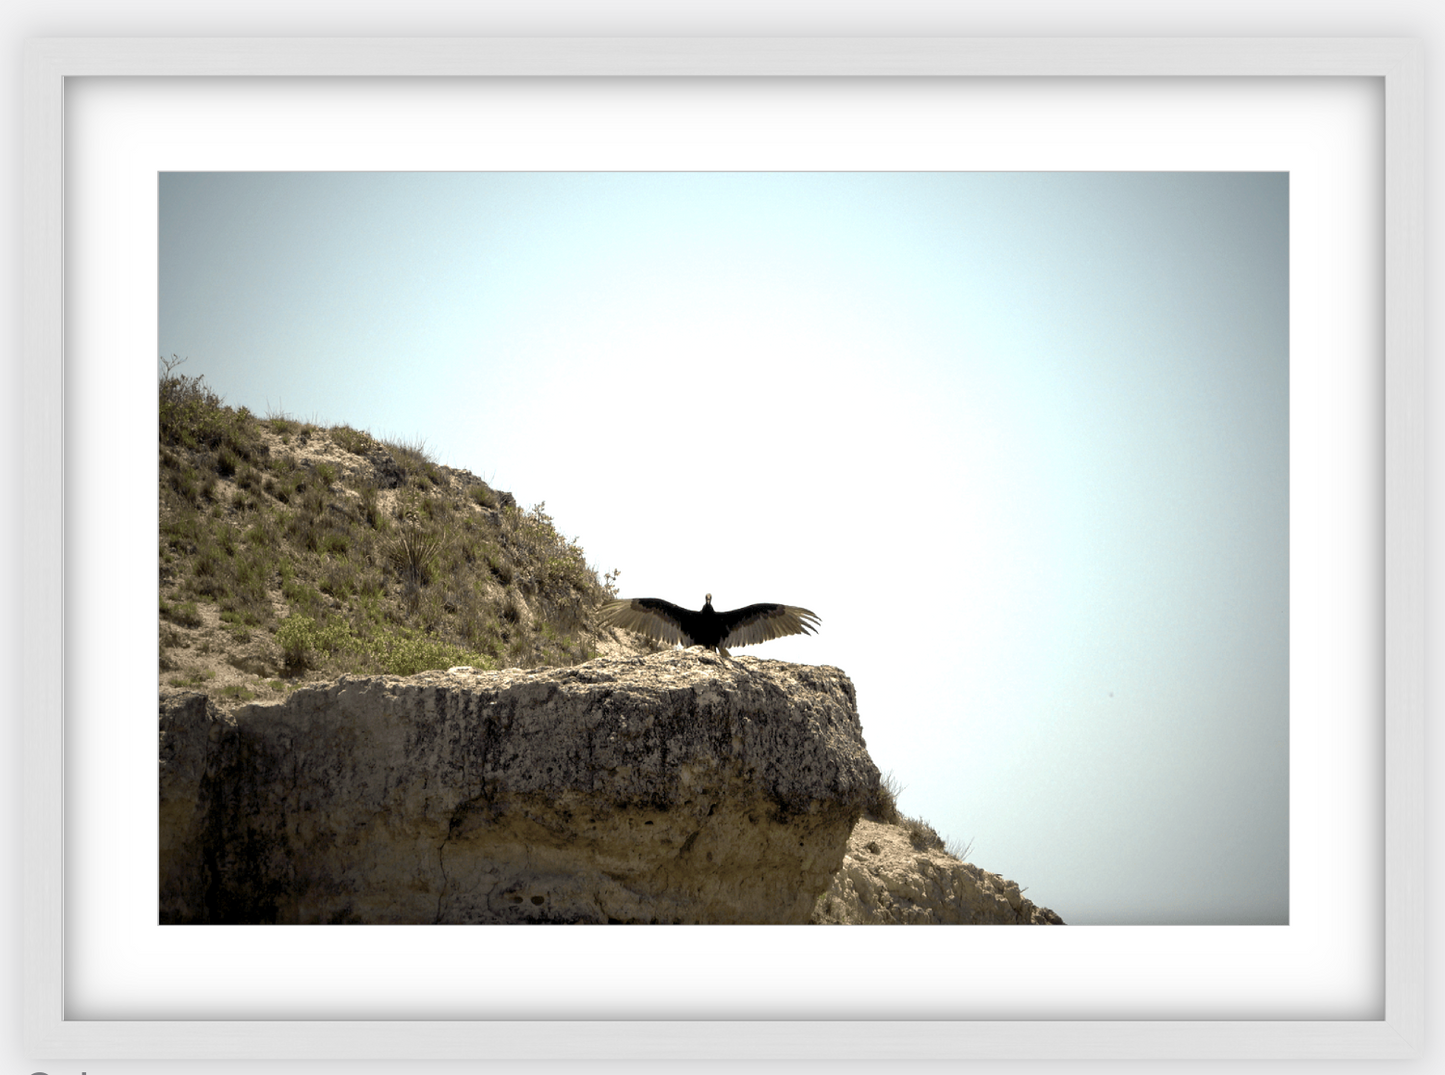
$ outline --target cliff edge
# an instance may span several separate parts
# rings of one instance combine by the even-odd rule
[[[349,677],[297,689],[281,704],[244,706],[226,715],[199,692],[162,691],[160,706],[160,915],[162,923],[485,923],[568,922],[806,923],[843,862],[850,834],[879,785],[879,773],[865,750],[852,683],[837,669],[739,657],[729,661],[695,649],[536,670],[426,672],[410,677]]]

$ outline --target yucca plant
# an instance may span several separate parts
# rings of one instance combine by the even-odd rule
[[[425,585],[430,582],[432,565],[446,542],[446,530],[430,530],[422,525],[418,513],[409,510],[404,517],[404,525],[400,527],[398,536],[386,546],[386,553],[389,561],[402,579],[417,586]]]

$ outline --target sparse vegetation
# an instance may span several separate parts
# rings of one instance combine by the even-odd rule
[[[901,826],[908,834],[911,844],[918,849],[931,849],[944,850],[946,843],[933,827],[925,821],[904,816],[901,821]]]
[[[359,456],[364,456],[377,447],[376,441],[367,433],[353,429],[349,426],[342,425],[333,427],[328,432],[332,441],[347,451]]]
[[[161,598],[159,608],[160,614],[163,618],[186,627],[200,627],[202,621],[194,601],[187,602],[177,605],[170,604]],[[168,635],[162,633],[163,644]]]
[[[864,815],[871,820],[884,824],[899,825],[901,817],[897,805],[897,799],[905,788],[890,770],[883,775],[873,801],[865,806]]]
[[[942,851],[960,861],[967,861],[966,856],[971,853],[972,841],[964,845],[952,840],[946,840],[926,821],[904,815],[898,808],[898,799],[906,788],[890,770],[882,776],[878,790],[873,800],[865,807],[864,816],[876,822],[900,827],[906,832],[913,847],[919,850],[932,849]]]
[[[206,671],[194,672],[189,675],[175,676],[168,681],[171,686],[178,687],[193,687],[202,686],[214,678],[214,671]]]
[[[252,416],[245,408],[235,409],[222,406],[219,398],[205,385],[203,376],[188,377],[175,371],[185,360],[174,356],[162,362],[159,399],[160,444],[206,453],[209,471],[250,458],[257,447]]]
[[[970,861],[974,841],[970,839],[967,843],[962,843],[954,839],[949,839],[946,843],[945,852],[954,858],[964,862]]]
[[[287,690],[300,678],[382,673],[402,675],[460,664],[483,668],[575,663],[589,658],[590,615],[600,602],[616,594],[615,571],[600,579],[575,541],[561,534],[542,503],[528,511],[472,475],[443,468],[427,451],[423,440],[382,440],[348,425],[325,427],[272,410],[263,418],[225,404],[198,376],[184,376],[174,355],[160,364],[160,616],[162,681],[174,686],[206,686],[220,669],[225,688],[207,687],[219,696],[236,702]],[[213,669],[198,672],[195,662],[214,657]]]

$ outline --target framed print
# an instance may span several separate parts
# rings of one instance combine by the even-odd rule
[[[1423,339],[1421,54],[1399,40],[631,40],[185,41],[35,40],[26,51],[26,558],[26,885],[26,1035],[35,1055],[185,1058],[878,1058],[1393,1057],[1411,1055],[1423,1036]],[[1081,925],[1060,931],[838,931],[767,927],[524,930],[519,927],[169,927],[155,924],[154,822],[149,642],[114,626],[126,608],[155,609],[151,581],[123,567],[153,555],[153,520],[117,494],[108,467],[152,467],[151,429],[117,429],[116,413],[152,414],[157,304],[157,174],[185,172],[401,172],[428,173],[1268,173],[1288,177],[1288,887],[1285,911],[1258,924]],[[1341,845],[1379,869],[1334,876]],[[1240,795],[1238,774],[1220,774],[1218,796]],[[881,999],[858,980],[896,979]]]

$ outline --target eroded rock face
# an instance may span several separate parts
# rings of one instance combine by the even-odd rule
[[[861,819],[850,836],[847,855],[824,896],[819,899],[812,921],[823,924],[1065,924],[1056,913],[1023,897],[1018,884],[938,851],[913,847],[904,828]]]
[[[536,671],[424,673],[413,677],[348,678],[296,690],[284,704],[243,707],[227,718],[194,692],[164,692],[161,701],[161,918],[162,922],[420,923],[619,922],[806,922],[844,856],[847,838],[880,779],[863,743],[852,684],[839,670],[743,657],[730,662],[695,649]]]

